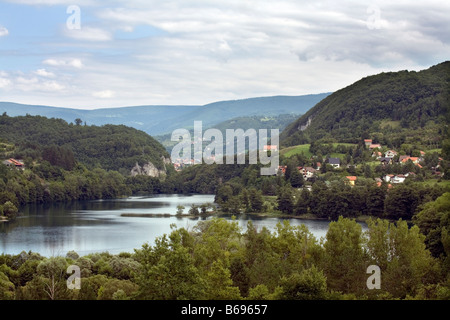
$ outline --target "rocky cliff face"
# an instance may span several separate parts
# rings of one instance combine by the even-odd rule
[[[131,176],[144,175],[153,177],[162,178],[166,176],[166,164],[170,164],[170,160],[171,159],[162,157],[164,168],[165,169],[159,169],[151,162],[149,162],[141,166],[137,163],[136,164],[131,170]]]

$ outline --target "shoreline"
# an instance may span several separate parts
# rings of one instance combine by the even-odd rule
[[[309,214],[298,215],[288,214],[267,213],[265,212],[261,213],[255,212],[257,213],[239,213],[237,214],[227,213],[222,212],[217,215],[236,215],[234,216],[242,215],[246,215],[258,217],[263,218],[271,218],[290,219],[307,220],[326,221],[331,221],[329,222],[333,221],[327,218],[322,218]],[[356,220],[354,221],[366,223],[370,218],[375,218],[370,216],[365,215],[361,215],[363,216],[349,218]]]
[[[305,220],[326,221],[333,221],[329,219],[317,217],[311,214],[296,215],[272,213],[263,212],[241,213],[231,213],[219,211],[215,212],[210,212],[206,214],[183,214],[157,213],[123,213],[119,216],[124,217],[130,217],[153,218],[168,218],[172,217],[181,218],[199,218],[212,217],[214,216],[220,218],[222,217],[233,216],[237,217],[242,216],[251,216],[259,218],[268,218],[291,219]],[[358,222],[366,223],[370,218],[375,218],[373,217],[363,215],[355,218],[350,218]]]

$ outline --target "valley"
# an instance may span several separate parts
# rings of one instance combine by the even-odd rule
[[[281,299],[445,299],[449,297],[448,207],[450,200],[449,61],[415,73],[405,71],[371,76],[331,94],[315,96],[259,98],[201,106],[167,106],[117,109],[114,117],[109,109],[94,122],[85,111],[62,110],[70,119],[27,113],[32,110],[45,113],[56,109],[0,103],[4,107],[0,120],[0,214],[6,243],[10,232],[20,238],[14,226],[23,221],[23,230],[35,224],[33,208],[39,208],[39,217],[50,206],[54,215],[36,223],[58,225],[53,231],[56,238],[63,228],[83,232],[92,227],[87,240],[94,244],[99,233],[108,238],[113,229],[117,236],[116,251],[128,224],[139,229],[139,241],[146,239],[148,229],[157,224],[167,232],[131,252],[88,252],[82,256],[70,250],[65,257],[44,257],[26,247],[22,253],[0,254],[0,299],[48,299],[41,287],[46,280],[46,265],[64,267],[74,264],[81,266],[85,285],[80,292],[68,291],[61,282],[51,299],[99,299]],[[266,156],[278,154],[276,171],[269,175],[261,175],[262,161],[250,163],[251,150],[247,149],[244,163],[212,161],[209,165],[200,161],[177,168],[171,157],[170,129],[179,127],[191,132],[195,120],[202,121],[206,128],[229,129],[281,129],[280,144],[264,150]],[[373,291],[365,285],[366,265],[380,265],[384,286],[382,290]],[[209,203],[189,202],[149,205],[164,195],[177,199],[194,196],[207,199]],[[325,236],[319,239],[306,227],[306,221],[326,224]],[[272,218],[271,228],[255,224]],[[203,138],[188,144],[204,146]],[[73,240],[70,235],[63,240],[70,246]],[[182,221],[188,226],[179,228],[174,224]],[[99,202],[102,207],[100,214],[94,210]],[[114,211],[116,203],[120,203],[120,214]],[[131,116],[142,119],[137,125]],[[235,220],[247,222],[245,228]],[[27,114],[17,116],[18,109]],[[57,208],[68,205],[68,211]],[[102,243],[103,250],[111,243]]]

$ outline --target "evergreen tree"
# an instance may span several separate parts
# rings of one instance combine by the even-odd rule
[[[416,214],[413,218],[414,223],[419,227],[421,233],[425,235],[425,242],[427,247],[434,257],[448,259],[450,252],[450,247],[445,248],[445,239],[448,235],[450,231],[450,192],[445,193],[434,201],[426,203],[423,207],[421,211]]]
[[[293,192],[291,187],[287,186],[280,188],[280,190],[277,198],[278,208],[282,213],[285,213],[292,214],[294,205]]]
[[[262,192],[253,188],[252,187],[249,191],[249,198],[251,207],[251,211],[256,212],[261,212],[262,210],[264,201],[262,196]]]
[[[366,205],[367,211],[367,215],[373,216],[376,217],[382,217],[384,213],[384,203],[386,195],[386,187],[383,185],[379,186],[374,186],[369,188],[367,192]]]
[[[303,176],[296,167],[292,172],[289,179],[291,186],[295,188],[299,188],[303,186],[304,184],[304,180]]]
[[[403,184],[398,184],[393,189],[388,192],[385,202],[385,213],[387,217],[396,220],[400,219],[409,220],[412,218],[419,203],[419,196],[417,190],[413,187],[409,185]]]
[[[308,210],[310,198],[311,197],[310,193],[311,192],[306,189],[303,189],[300,194],[296,202],[295,207],[295,213],[296,215],[300,215],[308,213]]]
[[[325,274],[327,278],[328,285],[330,289],[347,293],[361,293],[365,286],[365,259],[363,247],[363,237],[361,225],[350,219],[339,217],[338,221],[331,222],[326,237],[326,243],[324,244],[326,256]]]

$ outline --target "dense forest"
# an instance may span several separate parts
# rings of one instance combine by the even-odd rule
[[[141,166],[150,162],[165,174],[174,173],[173,167],[165,164],[164,159],[168,159],[169,155],[162,145],[142,131],[123,126],[107,125],[101,127],[84,125],[81,119],[75,119],[73,124],[60,119],[50,119],[38,116],[25,116],[13,117],[3,114],[0,118],[0,187],[0,215],[10,219],[16,216],[22,206],[28,203],[37,203],[78,200],[115,198],[130,195],[142,189],[149,189],[149,184],[159,185],[159,179],[147,177],[144,187],[139,177],[130,176],[131,169],[137,164]],[[24,169],[10,169],[2,161],[9,158],[22,159]],[[163,192],[162,188],[158,186],[158,192]]]
[[[83,164],[89,168],[100,167],[106,170],[124,171],[124,173],[128,173],[136,163],[142,165],[151,161],[160,170],[165,166],[161,157],[169,158],[169,154],[155,139],[141,131],[121,125],[87,126],[83,124],[82,119],[74,119],[75,124],[59,119],[36,116],[26,116],[10,117],[5,113],[0,118],[0,141],[15,145],[14,157],[21,159],[37,159],[52,160],[52,157],[57,157],[63,150],[68,157],[63,165],[69,169],[73,168],[74,163],[73,159]],[[60,164],[55,162],[51,164]]]
[[[368,138],[372,135],[376,135],[380,143],[396,147],[402,144],[420,141],[438,148],[442,146],[443,124],[447,123],[444,117],[450,104],[450,62],[445,62],[419,72],[410,71],[388,72],[364,78],[349,86],[337,91],[324,99],[284,130],[281,136],[281,143],[286,146],[308,143],[324,138],[333,139],[337,142],[345,142],[356,143],[361,137]]]

